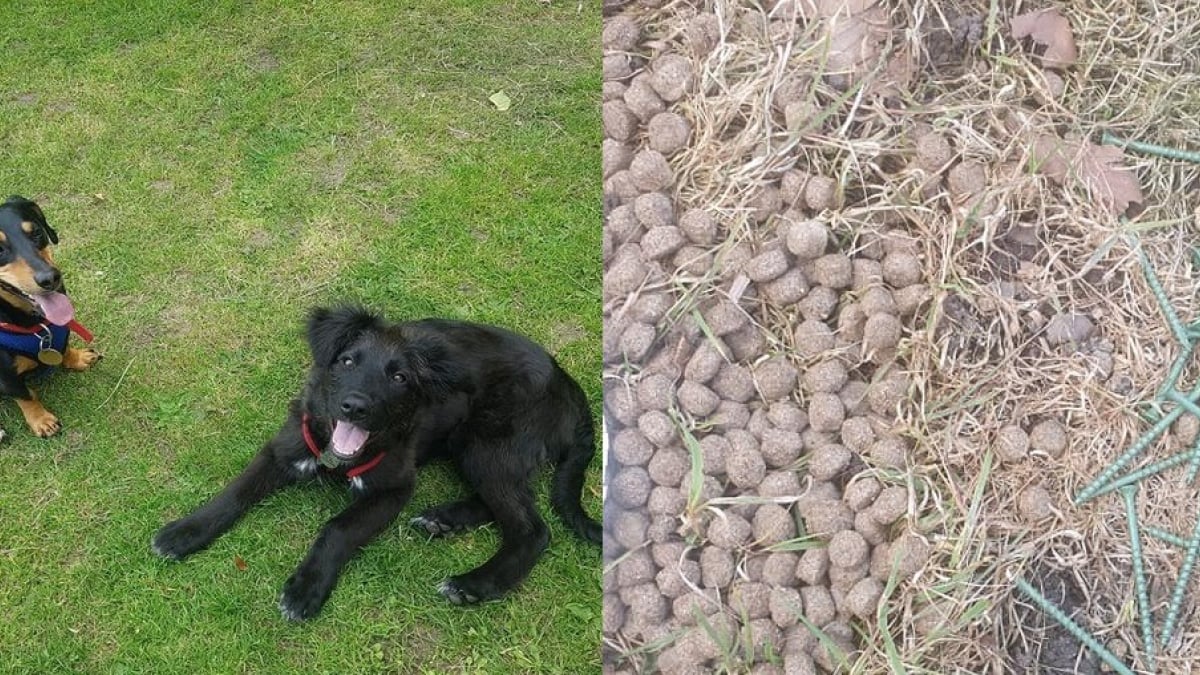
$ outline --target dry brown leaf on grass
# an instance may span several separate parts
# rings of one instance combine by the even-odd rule
[[[1070,22],[1059,13],[1056,8],[1033,11],[1014,17],[1011,22],[1011,30],[1014,37],[1020,39],[1027,37],[1046,48],[1041,57],[1043,66],[1054,68],[1064,68],[1073,64],[1078,56]]]
[[[828,49],[826,57],[826,74],[832,78],[831,83],[842,89],[848,88],[867,70],[871,68],[878,59],[883,45],[891,28],[888,12],[877,0],[798,0],[797,7],[800,14],[811,20],[824,20]]]
[[[1124,153],[1119,147],[1096,145],[1085,139],[1069,135],[1064,141],[1053,134],[1040,134],[1033,143],[1032,152],[1038,171],[1061,185],[1066,185],[1068,180],[1073,178],[1081,182],[1094,198],[1112,209],[1115,214],[1123,214],[1131,203],[1142,203],[1144,198],[1137,176],[1127,167],[1122,164]]]

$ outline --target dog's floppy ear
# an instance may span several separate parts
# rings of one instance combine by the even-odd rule
[[[307,323],[307,337],[315,364],[328,365],[364,332],[381,326],[381,320],[377,315],[358,307],[345,306],[332,309],[317,307],[310,312]]]
[[[451,348],[439,337],[430,335],[407,336],[405,351],[420,389],[434,400],[441,400],[455,391],[465,390],[467,375],[451,352]]]
[[[21,213],[23,218],[38,225],[45,230],[52,244],[58,244],[59,240],[56,232],[49,224],[39,206],[34,202],[19,195],[12,195],[7,198],[4,205],[11,205],[16,207]]]

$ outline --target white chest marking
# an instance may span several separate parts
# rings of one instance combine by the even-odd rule
[[[350,479],[350,486],[352,490],[360,491],[360,492],[365,490],[365,484],[360,476],[356,476]]]
[[[298,472],[303,475],[307,475],[315,472],[317,468],[316,460],[312,458],[307,458],[293,462],[293,465]]]

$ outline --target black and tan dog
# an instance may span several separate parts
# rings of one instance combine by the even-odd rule
[[[60,366],[72,370],[87,370],[101,357],[94,349],[79,349],[68,345],[68,332],[74,332],[90,343],[92,335],[75,320],[75,309],[67,295],[62,275],[52,258],[51,245],[59,243],[57,233],[48,223],[42,211],[34,202],[19,196],[12,196],[0,205],[0,394],[15,398],[30,429],[40,437],[47,437],[59,432],[61,425],[57,417],[45,408],[27,382],[32,374],[46,367]]]
[[[556,464],[550,491],[550,506],[579,537],[599,544],[601,527],[583,511],[580,501],[586,469],[594,453],[592,421],[584,392],[545,350],[528,339],[499,328],[442,319],[391,323],[360,309],[313,310],[306,329],[314,362],[305,388],[293,403],[284,426],[227,488],[189,515],[164,526],[152,539],[155,552],[176,560],[204,548],[232,526],[253,505],[284,485],[328,475],[350,481],[353,504],[326,524],[309,553],[284,586],[279,605],[286,618],[298,620],[316,616],[331,593],[344,566],[358,550],[391,524],[412,497],[418,466],[434,458],[449,458],[474,493],[468,498],[427,509],[410,522],[421,531],[436,537],[494,522],[503,538],[499,550],[483,566],[445,580],[438,590],[455,605],[495,599],[522,582],[548,545],[549,531],[538,511],[532,484],[540,465]]]

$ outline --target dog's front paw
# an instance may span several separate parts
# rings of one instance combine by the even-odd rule
[[[205,547],[211,541],[206,529],[196,522],[185,518],[170,523],[162,527],[155,535],[152,540],[152,550],[157,554],[168,559],[179,560]]]
[[[68,369],[78,371],[86,370],[91,367],[102,358],[102,354],[94,349],[90,348],[81,349],[69,348],[64,356],[63,366]]]
[[[41,410],[26,415],[26,421],[31,430],[39,437],[44,438],[48,438],[56,434],[61,430],[62,426],[60,421],[55,415],[44,408],[39,409]]]
[[[303,621],[314,617],[319,613],[332,591],[332,586],[317,572],[311,569],[301,568],[290,577],[285,584],[278,603],[279,609],[285,618],[292,621]]]
[[[410,525],[422,532],[432,537],[440,537],[454,532],[456,528],[452,525],[426,515],[421,515],[410,519]]]
[[[447,578],[438,586],[438,591],[452,603],[456,605],[474,604],[498,598],[502,593],[489,582],[472,581],[465,575]]]

